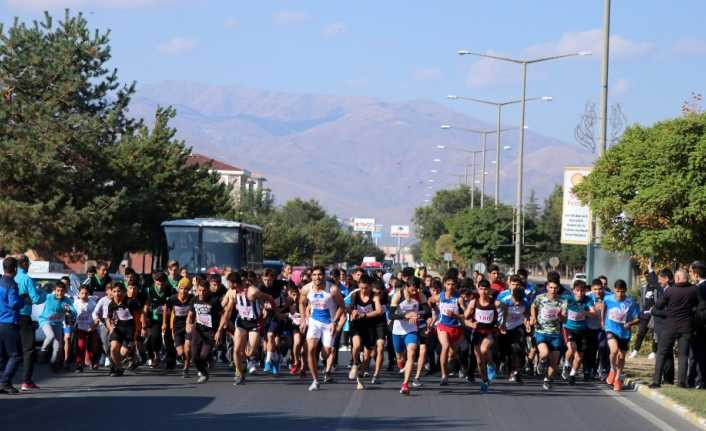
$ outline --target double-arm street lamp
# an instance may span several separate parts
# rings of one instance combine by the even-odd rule
[[[495,207],[499,206],[500,170],[500,161],[501,131],[501,112],[503,107],[509,105],[521,103],[521,99],[500,102],[454,95],[448,95],[447,98],[453,100],[459,100],[470,101],[495,106],[497,109],[496,136],[495,184]],[[554,99],[550,96],[527,98],[526,101],[546,101],[548,102]]]
[[[521,96],[520,101],[521,109],[519,143],[517,160],[518,170],[515,224],[515,236],[514,240],[515,250],[514,268],[515,272],[520,268],[522,244],[521,245],[522,235],[522,216],[523,198],[522,194],[523,182],[523,158],[525,131],[526,94],[527,66],[531,64],[560,59],[569,57],[590,55],[591,51],[583,51],[559,55],[530,59],[519,59],[494,55],[485,54],[464,50],[459,50],[456,54],[463,55],[470,55],[508,62],[521,65],[522,72],[521,73]]]
[[[457,129],[466,132],[480,134],[482,137],[481,162],[483,171],[485,173],[487,145],[486,147],[487,137],[490,134],[497,134],[499,137],[501,132],[512,130],[516,128],[510,128],[491,130],[481,130],[477,129],[460,127],[444,124],[440,129]],[[483,175],[481,181],[481,208],[484,208],[485,184],[485,175]],[[497,186],[499,183],[499,171],[496,166],[496,193],[495,200],[498,201],[499,188]],[[500,148],[499,145],[500,140],[498,139],[498,144],[495,149],[496,153],[496,165],[498,165]]]

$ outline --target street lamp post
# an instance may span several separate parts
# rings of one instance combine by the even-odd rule
[[[497,111],[496,134],[495,184],[494,199],[496,208],[499,204],[500,179],[500,157],[501,135],[501,118],[502,108],[507,105],[516,104],[520,103],[522,100],[513,100],[500,102],[454,95],[448,95],[447,98],[454,100],[465,100],[495,106]],[[537,97],[527,98],[526,101],[534,101],[539,100],[548,102],[554,99],[550,96],[543,96],[541,97]]]
[[[510,128],[491,130],[483,130],[460,127],[444,124],[440,129],[457,129],[463,131],[482,135],[482,150],[479,151],[482,153],[482,170],[483,174],[481,178],[481,208],[484,208],[485,179],[486,153],[487,149],[486,143],[487,141],[487,135],[496,133],[499,137],[501,132],[512,130],[515,128]],[[497,194],[499,179],[499,172],[496,166],[496,202],[498,198]],[[498,164],[499,156],[500,155],[496,154],[496,164]],[[496,148],[496,152],[499,153],[500,149],[499,144]]]
[[[591,51],[582,51],[578,52],[532,59],[518,59],[493,55],[483,54],[464,50],[460,50],[456,52],[460,55],[470,55],[488,58],[496,60],[509,62],[521,65],[522,71],[521,100],[520,133],[518,152],[517,187],[515,223],[514,242],[515,247],[514,268],[515,272],[520,268],[522,245],[522,212],[523,198],[522,194],[523,180],[523,157],[525,133],[525,118],[527,65],[537,63],[558,59],[576,56],[590,55]]]

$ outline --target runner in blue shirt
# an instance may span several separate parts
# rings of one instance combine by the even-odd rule
[[[628,351],[631,334],[630,327],[639,323],[639,307],[636,302],[626,296],[627,286],[625,281],[618,279],[614,285],[614,294],[606,296],[602,308],[602,319],[607,338],[610,351],[610,355],[611,369],[605,383],[612,385],[615,391],[620,391],[622,387],[622,373],[625,361],[626,352]]]
[[[595,314],[591,298],[586,295],[587,286],[583,280],[576,280],[573,284],[573,297],[567,302],[567,319],[564,326],[567,345],[566,359],[562,375],[563,378],[568,381],[570,385],[574,385],[577,371],[581,364],[583,355],[587,348],[588,341],[588,335],[587,316]]]

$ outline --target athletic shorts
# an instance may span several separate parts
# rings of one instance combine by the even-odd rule
[[[309,321],[309,325],[307,331],[306,339],[317,339],[321,341],[322,345],[326,348],[331,348],[333,345],[333,327],[332,323],[324,323],[314,319],[310,317]]]
[[[109,337],[109,341],[115,341],[123,345],[130,344],[133,340],[133,330],[132,326],[128,327],[115,326]]]
[[[428,342],[428,335],[427,330],[424,326],[424,328],[419,328],[417,333],[418,339],[420,345],[426,345]]]
[[[259,322],[256,320],[249,320],[245,319],[237,318],[235,324],[236,327],[244,330],[250,332],[258,332],[259,326]]]
[[[73,329],[73,327],[71,326],[64,326],[63,329],[63,333],[66,334],[71,334]]]
[[[616,335],[616,334],[607,331],[606,336],[607,340],[611,340],[612,339],[617,341],[619,348],[620,351],[625,352],[629,350],[629,346],[630,338],[621,338]]]
[[[174,346],[177,347],[182,346],[184,345],[187,338],[186,329],[187,328],[175,328],[174,333]]]
[[[269,333],[273,333],[277,335],[281,333],[284,328],[284,325],[280,321],[275,318],[270,318],[265,326],[266,328],[266,332]]]
[[[567,330],[567,337],[566,335],[567,343],[572,342],[576,344],[576,348],[579,352],[583,352],[587,349],[588,341],[588,337],[591,335],[586,331],[579,331]]]
[[[547,345],[550,351],[560,351],[562,346],[562,338],[560,334],[546,334],[535,331],[534,338],[537,344],[538,345],[543,344]]]
[[[452,346],[453,345],[457,344],[461,339],[463,337],[464,331],[463,327],[459,326],[458,327],[454,326],[449,326],[439,323],[436,325],[437,331],[445,332],[448,336],[449,342]]]
[[[496,338],[496,331],[473,331],[471,338],[471,346],[480,346],[484,339],[488,339],[492,343],[494,343]]]
[[[418,345],[419,341],[417,332],[412,332],[402,335],[392,334],[392,338],[394,349],[397,354],[406,352],[406,346],[411,344]]]

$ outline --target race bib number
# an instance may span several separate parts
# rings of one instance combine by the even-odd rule
[[[244,319],[254,319],[254,314],[253,310],[251,306],[248,306],[238,305],[237,308],[239,316]]]
[[[559,313],[560,309],[557,307],[543,307],[540,314],[541,319],[545,321],[554,321],[558,320]]]
[[[567,316],[569,320],[574,321],[584,321],[586,318],[585,313],[584,311],[580,311],[568,310]]]
[[[447,315],[445,316],[453,315],[455,312],[457,308],[457,304],[455,303],[440,303],[439,305],[439,309],[442,315]]]
[[[520,306],[511,306],[508,310],[508,320],[507,325],[510,329],[518,326],[524,321],[524,307]]]
[[[91,321],[91,314],[87,312],[82,312],[84,313],[79,314],[77,318],[77,321],[80,323],[86,323]]]
[[[358,313],[362,314],[365,313],[369,313],[373,311],[373,307],[370,305],[366,305],[364,306],[358,305],[356,308],[358,312]]]
[[[125,308],[118,308],[116,311],[117,316],[118,320],[124,321],[131,320],[133,319],[132,314],[131,314],[129,309]]]
[[[212,318],[211,314],[197,314],[196,319],[197,323],[203,326],[210,328],[212,328]]]
[[[290,316],[290,318],[294,325],[298,325],[297,326],[301,324],[301,317],[300,313],[291,313]]]
[[[626,323],[627,317],[627,311],[616,308],[614,308],[609,311],[608,316],[609,319],[617,323],[623,324]]]
[[[476,307],[474,316],[477,323],[490,324],[493,322],[494,314],[494,310],[482,310],[477,308]]]
[[[181,317],[187,316],[188,315],[189,309],[191,307],[185,306],[175,306],[174,311],[176,316]]]

